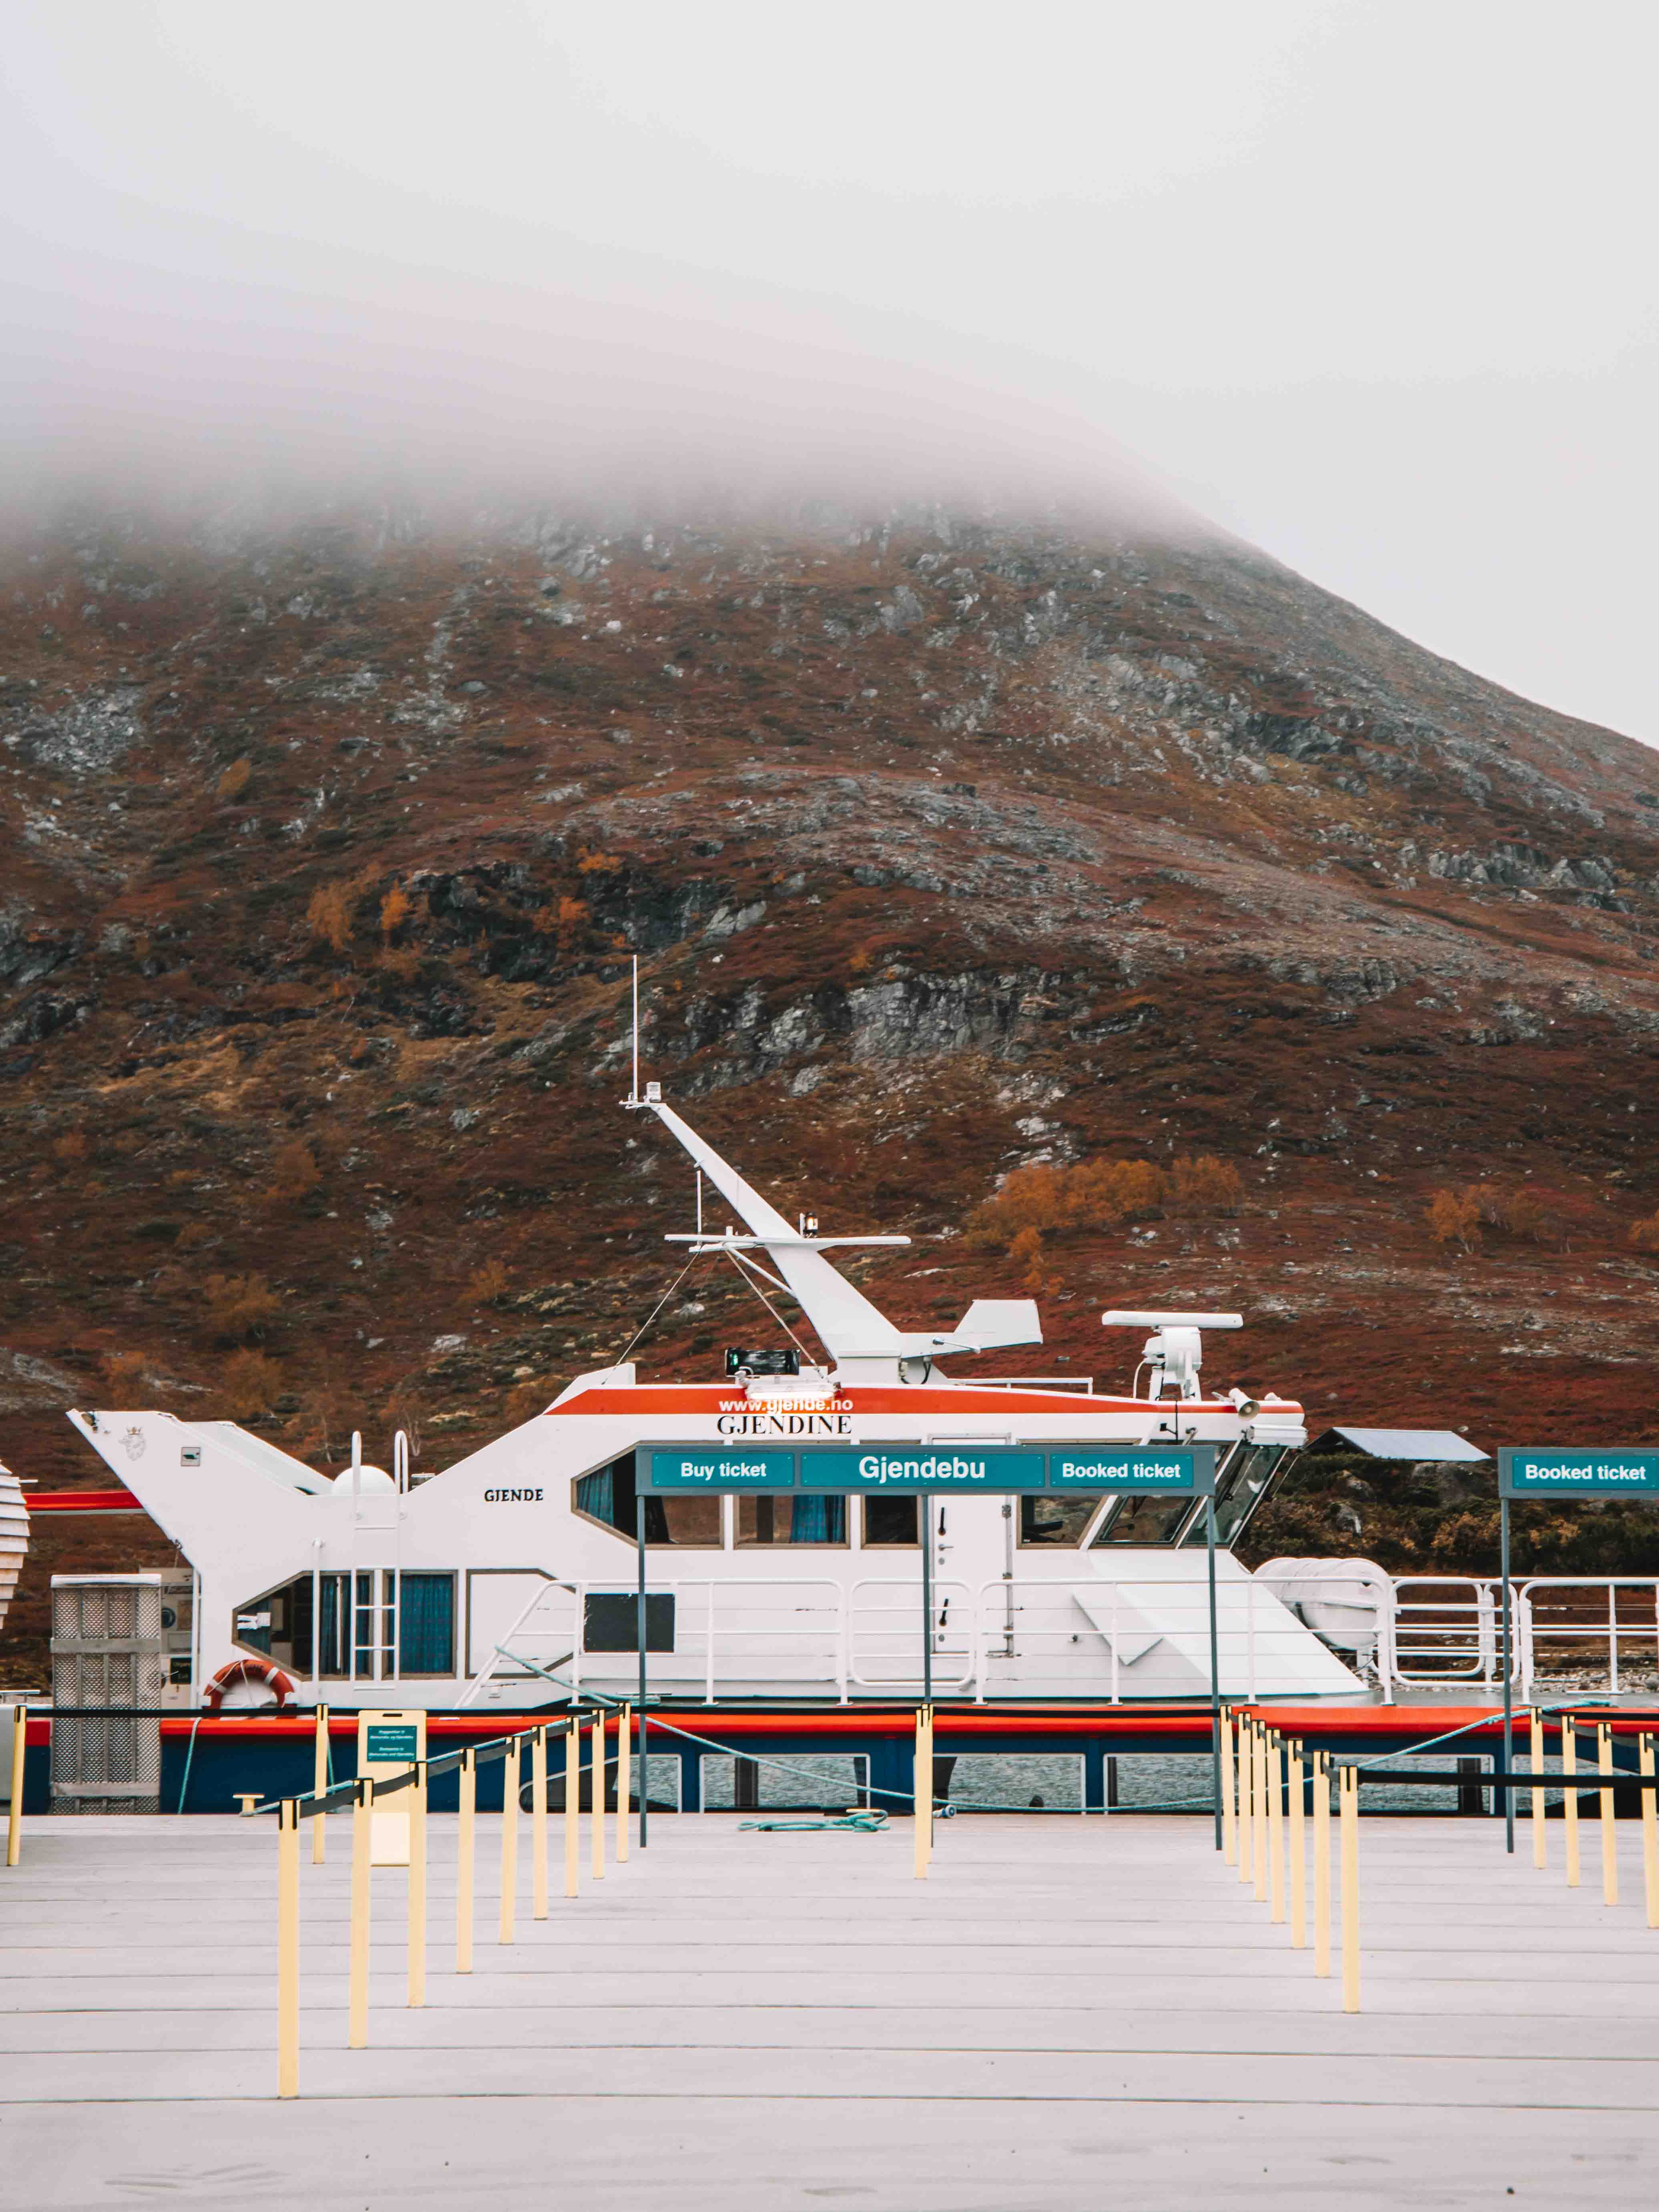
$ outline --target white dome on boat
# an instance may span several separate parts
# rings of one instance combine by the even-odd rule
[[[362,1493],[393,1491],[397,1487],[392,1475],[384,1468],[365,1462],[355,1472],[349,1467],[343,1470],[336,1479],[337,1483],[350,1491],[355,1480]]]

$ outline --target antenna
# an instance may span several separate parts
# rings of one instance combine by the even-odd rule
[[[637,1103],[639,1093],[639,1021],[638,957],[636,953],[632,959],[632,1077],[629,1103]]]
[[[700,1238],[703,1232],[703,1177],[702,1167],[696,1168],[696,1232]]]

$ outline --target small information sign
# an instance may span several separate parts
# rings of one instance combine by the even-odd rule
[[[414,1763],[419,1755],[417,1730],[412,1723],[370,1723],[366,1728],[366,1764],[370,1765],[388,1765],[402,1768]]]
[[[1046,1485],[1043,1452],[963,1443],[915,1444],[894,1443],[854,1450],[827,1449],[802,1450],[801,1488],[814,1492],[858,1492],[940,1491],[957,1494],[1042,1491]]]
[[[790,1491],[795,1487],[795,1454],[788,1449],[700,1449],[684,1447],[651,1451],[648,1486],[653,1492],[719,1490],[737,1492]]]
[[[358,1717],[356,1772],[380,1784],[398,1778],[426,1756],[426,1716],[422,1711],[361,1710]],[[410,1793],[400,1792],[374,1808],[370,1824],[372,1863],[377,1865],[409,1865],[410,1835]]]
[[[1048,1455],[1050,1488],[1056,1491],[1076,1489],[1140,1493],[1164,1492],[1199,1496],[1212,1494],[1214,1485],[1214,1447],[1103,1447],[1091,1444],[1051,1448]]]
[[[1501,1449],[1498,1453],[1500,1496],[1511,1498],[1579,1497],[1609,1498],[1620,1497],[1659,1498],[1659,1450],[1599,1448]]]

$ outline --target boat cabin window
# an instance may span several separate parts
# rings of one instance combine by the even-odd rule
[[[1089,1524],[1104,1492],[1024,1496],[1019,1499],[1019,1542],[1022,1547],[1080,1547]]]
[[[920,1516],[915,1497],[866,1498],[860,1500],[862,1516],[861,1540],[864,1548],[920,1545]]]
[[[847,1500],[840,1496],[816,1494],[775,1497],[757,1494],[736,1498],[736,1540],[738,1545],[844,1545],[847,1540]]]
[[[455,1674],[455,1575],[450,1571],[368,1570],[348,1573],[304,1574],[236,1607],[233,1637],[239,1648],[259,1654],[297,1676],[312,1677],[313,1649],[322,1678],[389,1680],[405,1676],[447,1676]]]
[[[604,1467],[574,1480],[572,1486],[573,1508],[578,1514],[608,1528],[632,1544],[636,1541],[636,1496],[634,1454],[630,1450]],[[647,1496],[644,1503],[647,1547],[665,1545],[718,1549],[723,1547],[721,1502],[720,1496]]]
[[[1160,1546],[1175,1543],[1186,1520],[1197,1510],[1193,1498],[1141,1494],[1121,1497],[1109,1511],[1092,1540],[1091,1548],[1109,1545]]]

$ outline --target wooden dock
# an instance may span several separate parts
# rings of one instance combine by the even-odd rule
[[[21,1866],[0,1875],[0,2165],[8,2203],[44,2212],[159,2202],[208,2207],[572,2206],[584,2212],[764,2212],[840,2204],[881,2212],[1222,2212],[1225,2207],[1632,2205],[1659,2141],[1659,1931],[1645,1926],[1638,1823],[1620,1826],[1622,1903],[1604,1906],[1593,1822],[1586,1826],[1583,1888],[1565,1887],[1560,1822],[1550,1823],[1551,1870],[1534,1870],[1525,1820],[1510,1861],[1498,1821],[1367,1818],[1362,1824],[1363,2011],[1343,2014],[1340,1978],[1322,1981],[1190,1818],[963,1817],[940,1825],[931,1878],[915,1881],[907,1821],[880,1834],[745,1832],[732,1818],[653,1818],[650,1849],[592,1885],[584,1840],[582,1895],[530,1917],[530,1850],[521,1824],[517,1942],[496,1942],[497,1820],[479,1821],[476,1971],[454,1975],[454,1820],[433,1819],[428,2005],[404,2005],[404,1875],[376,1870],[369,2048],[345,2049],[349,1823],[331,1822],[327,1864],[302,1863],[301,2098],[276,2101],[276,1838],[270,1820],[64,1818],[28,1825]]]

